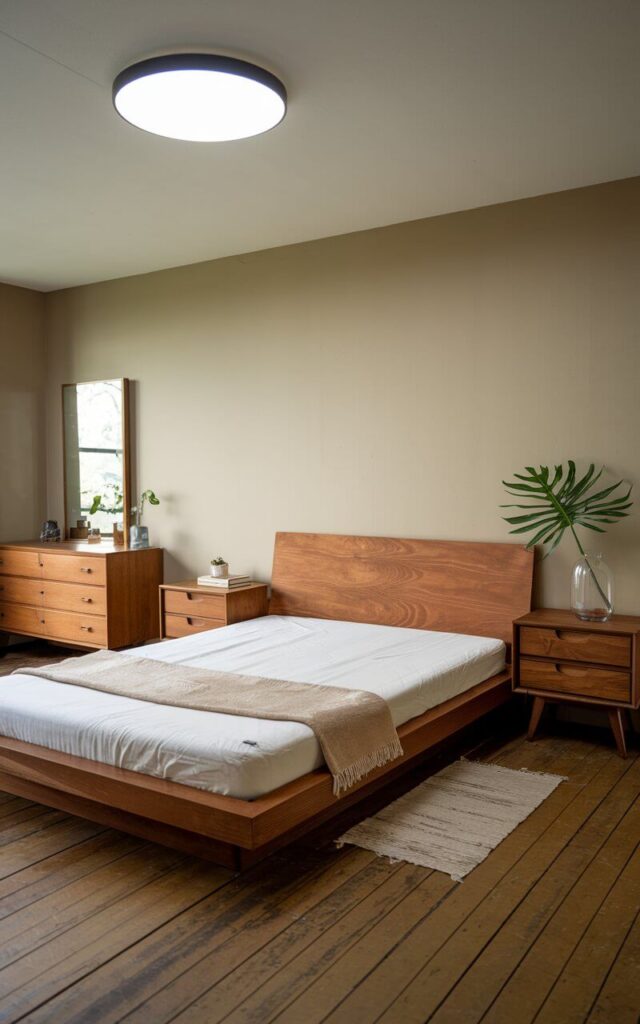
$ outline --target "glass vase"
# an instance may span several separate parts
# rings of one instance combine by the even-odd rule
[[[129,530],[130,540],[130,548],[135,549],[146,548],[150,546],[149,541],[149,534],[148,527],[140,525],[132,525]]]
[[[571,606],[578,618],[585,621],[607,621],[613,613],[613,580],[612,573],[600,553],[585,553],[575,564],[572,575]]]

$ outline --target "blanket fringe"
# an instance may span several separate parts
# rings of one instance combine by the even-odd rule
[[[333,794],[338,797],[343,792],[352,787],[364,777],[376,768],[382,767],[391,761],[403,756],[404,750],[397,736],[395,741],[363,756],[349,766],[333,775]]]

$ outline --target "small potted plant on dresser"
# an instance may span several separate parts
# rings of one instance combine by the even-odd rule
[[[130,528],[130,547],[133,549],[145,548],[149,547],[149,534],[148,527],[142,525],[141,521],[144,509],[145,502],[155,506],[160,505],[160,500],[155,494],[153,490],[148,489],[141,494],[140,499],[137,505],[133,507],[131,511],[135,518],[135,522]]]
[[[210,566],[210,575],[213,577],[222,578],[228,576],[229,564],[220,556],[211,559]]]

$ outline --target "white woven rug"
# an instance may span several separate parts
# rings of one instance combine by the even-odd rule
[[[337,845],[352,844],[385,856],[442,871],[459,881],[487,857],[490,852],[543,802],[565,778],[556,775],[519,771],[492,764],[466,761],[462,759],[434,775],[375,815],[354,826],[337,840]]]

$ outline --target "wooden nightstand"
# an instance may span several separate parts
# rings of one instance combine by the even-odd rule
[[[606,623],[582,622],[572,612],[556,609],[538,609],[515,620],[513,639],[513,688],[515,692],[531,694],[534,698],[528,734],[530,740],[534,736],[546,703],[565,702],[584,704],[606,708],[618,751],[623,758],[627,755],[622,712],[637,708],[640,700],[638,641],[640,633],[640,617],[615,615]]]
[[[160,621],[162,638],[176,638],[266,615],[268,610],[267,584],[253,583],[241,588],[226,590],[198,585],[196,580],[188,580],[178,583],[160,585]]]

